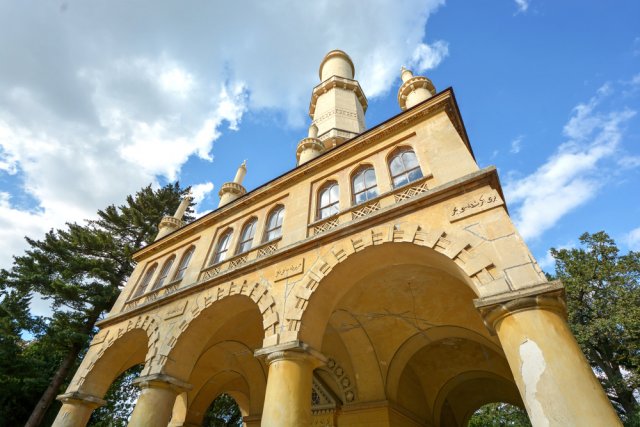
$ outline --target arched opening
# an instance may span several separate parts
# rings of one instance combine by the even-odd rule
[[[243,424],[243,416],[239,406],[235,399],[231,395],[224,393],[215,398],[214,400],[206,411],[202,425],[202,427],[241,427]]]
[[[469,427],[501,427],[505,426],[514,427],[531,427],[531,423],[525,410],[521,407],[510,403],[503,402],[487,403],[476,410],[472,415],[466,425]]]
[[[262,316],[257,306],[249,297],[242,295],[234,295],[215,302],[191,321],[186,329],[181,333],[168,357],[163,372],[193,385],[191,390],[183,393],[177,400],[173,410],[172,423],[181,423],[191,425],[202,425],[213,401],[223,393],[233,397],[243,416],[259,416],[262,410],[266,385],[266,367],[263,362],[254,357],[254,351],[262,346],[264,335]]]
[[[332,392],[345,403],[338,417],[361,417],[365,413],[358,409],[364,407],[378,419],[385,419],[389,425],[441,426],[462,426],[480,405],[496,400],[521,403],[511,372],[497,339],[488,332],[473,304],[477,295],[474,285],[452,260],[434,250],[409,243],[386,243],[367,248],[346,258],[321,280],[309,300],[300,329],[301,339],[320,350],[330,360],[327,369],[333,374],[323,379]]]
[[[135,365],[125,371],[115,379],[105,394],[104,399],[107,403],[93,411],[88,425],[92,427],[126,427],[140,393],[140,389],[134,382],[140,375],[144,365]]]

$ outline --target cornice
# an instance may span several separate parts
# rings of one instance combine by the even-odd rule
[[[315,158],[299,166],[247,193],[235,200],[192,222],[143,248],[133,254],[133,259],[137,261],[162,250],[190,236],[203,230],[246,207],[265,199],[274,193],[279,192],[298,181],[325,169],[364,148],[393,136],[405,130],[416,123],[443,111],[448,115],[463,141],[473,156],[466,132],[452,88],[447,88],[429,99],[369,129],[357,136],[337,146],[326,151]],[[501,187],[497,191],[502,192]]]

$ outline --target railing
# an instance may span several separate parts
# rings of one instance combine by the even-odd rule
[[[277,251],[279,242],[281,238],[280,238],[264,243],[253,248],[248,251],[208,267],[201,271],[199,278],[199,281],[208,280],[222,274],[239,268],[251,261],[269,256]]]

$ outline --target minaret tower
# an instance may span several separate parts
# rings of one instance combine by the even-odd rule
[[[343,142],[365,131],[365,114],[367,107],[367,100],[357,80],[354,80],[355,68],[351,59],[346,53],[340,50],[333,50],[326,55],[320,65],[319,72],[321,83],[313,89],[309,112],[314,124],[317,128],[318,136],[326,148],[330,148]]]
[[[218,207],[221,207],[229,203],[238,198],[246,193],[246,189],[242,186],[242,182],[245,176],[247,171],[246,166],[246,159],[239,167],[234,178],[233,182],[228,182],[223,184],[219,192],[220,200]]]
[[[299,142],[296,153],[297,161],[297,166],[301,165],[318,156],[324,151],[325,147],[318,137],[318,127],[313,123],[309,128],[308,136]]]
[[[159,230],[155,240],[158,240],[163,237],[169,234],[184,225],[183,218],[185,212],[192,200],[191,195],[186,195],[182,200],[179,206],[173,216],[164,216],[161,221],[159,225]]]
[[[398,101],[401,109],[404,111],[428,99],[436,93],[435,87],[430,79],[422,76],[414,76],[412,72],[403,66],[401,70],[401,78],[403,82],[398,92]]]

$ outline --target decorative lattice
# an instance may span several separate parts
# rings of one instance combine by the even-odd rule
[[[160,290],[155,290],[147,295],[145,299],[145,302],[153,301],[157,299],[158,298],[160,294]]]
[[[278,246],[277,242],[270,244],[259,249],[257,254],[257,258],[261,258],[272,254],[276,251]]]
[[[418,195],[427,191],[428,189],[426,183],[423,183],[417,186],[410,187],[401,192],[394,194],[395,202],[400,202],[414,197]]]
[[[318,225],[314,226],[314,236],[332,229],[338,226],[339,222],[337,217],[335,217],[325,222]]]
[[[138,299],[131,301],[127,302],[124,308],[126,310],[131,310],[138,306],[140,299]]]
[[[352,211],[352,219],[356,219],[367,216],[376,211],[380,209],[380,204],[377,200],[376,202],[366,205],[356,210]]]
[[[174,293],[178,288],[179,286],[179,282],[174,283],[170,284],[165,288],[165,290],[164,294],[166,295]]]
[[[248,259],[247,260],[247,255],[245,255],[234,259],[229,262],[229,268],[235,268],[240,266],[246,263]]]

